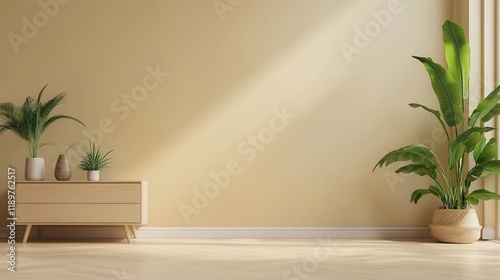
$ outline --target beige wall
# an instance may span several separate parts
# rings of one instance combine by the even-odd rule
[[[0,69],[1,101],[21,102],[28,95],[34,95],[48,82],[46,98],[67,90],[69,99],[56,111],[77,117],[86,123],[86,129],[68,121],[60,121],[48,129],[43,140],[64,145],[91,137],[100,142],[104,150],[114,149],[112,167],[101,174],[103,180],[144,179],[150,183],[150,226],[426,226],[437,202],[429,197],[416,206],[408,202],[414,187],[425,187],[428,180],[412,177],[387,177],[393,169],[371,170],[379,158],[389,150],[420,140],[437,147],[442,138],[431,132],[439,126],[427,113],[409,108],[406,104],[416,102],[437,107],[424,69],[411,55],[430,56],[443,63],[440,25],[451,16],[451,1],[367,0],[363,1],[299,0],[229,0],[65,1],[0,1]],[[0,178],[5,186],[6,166],[16,167],[21,180],[27,150],[23,142],[8,132],[0,136]],[[51,180],[57,150],[45,146],[41,151],[47,165],[47,178]],[[226,187],[215,187],[211,172],[230,179]],[[84,172],[76,169],[72,180],[85,180]],[[192,210],[188,224],[179,208]],[[208,191],[212,197],[204,201],[195,193]],[[2,206],[0,219],[5,222],[7,208]],[[0,194],[3,206],[7,189],[3,186]],[[75,162],[78,151],[69,153]],[[45,10],[40,3],[49,3]]]

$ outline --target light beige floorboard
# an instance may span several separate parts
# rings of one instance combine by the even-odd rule
[[[97,279],[109,280],[118,279],[142,280],[161,279],[182,280],[201,279],[206,280],[271,279],[307,280],[338,279],[367,280],[385,279],[480,280],[500,280],[500,243],[489,241],[482,241],[466,245],[444,244],[424,240],[404,241],[376,240],[258,240],[242,239],[178,240],[137,239],[128,244],[123,241],[35,241],[25,244],[17,244],[17,273],[8,272],[5,264],[0,272],[0,279],[40,280]],[[2,255],[6,261],[7,243],[0,243]]]

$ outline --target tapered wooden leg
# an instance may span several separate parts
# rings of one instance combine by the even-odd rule
[[[26,228],[23,238],[22,243],[26,243],[30,234],[32,227],[32,225],[30,224],[26,226]]]
[[[129,225],[124,225],[124,228],[128,244],[129,243],[131,243],[131,238],[129,230]]]
[[[130,227],[132,230],[132,232],[133,238],[137,239],[137,234],[136,227],[134,225],[130,225]]]

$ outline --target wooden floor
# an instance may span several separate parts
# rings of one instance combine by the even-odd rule
[[[467,245],[441,244],[431,240],[401,241],[379,240],[254,240],[240,239],[174,240],[139,239],[128,245],[121,240],[92,241],[35,241],[25,244],[17,244],[17,273],[8,272],[5,260],[0,271],[0,279],[52,280],[93,279],[127,279],[134,280],[151,279],[185,280],[266,279],[314,280],[319,279],[373,279],[488,280],[500,280],[500,243],[492,241],[481,241]],[[1,257],[6,260],[7,245],[4,240],[0,245]]]

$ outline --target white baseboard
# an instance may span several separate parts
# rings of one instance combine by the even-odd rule
[[[271,239],[275,238],[286,239],[313,239],[323,237],[328,237],[332,239],[415,239],[430,238],[430,231],[428,227],[142,227],[137,229],[138,238],[152,238],[156,239],[177,238],[186,238],[190,239],[203,238],[252,238]],[[41,238],[105,238],[124,239],[125,235],[123,227],[119,226],[112,227],[106,226],[92,226],[86,227],[64,226],[44,226],[41,234]],[[25,226],[18,226],[16,239],[22,238]],[[40,227],[34,226],[29,238],[36,237]],[[7,232],[3,228],[0,232],[0,238],[7,238]]]

